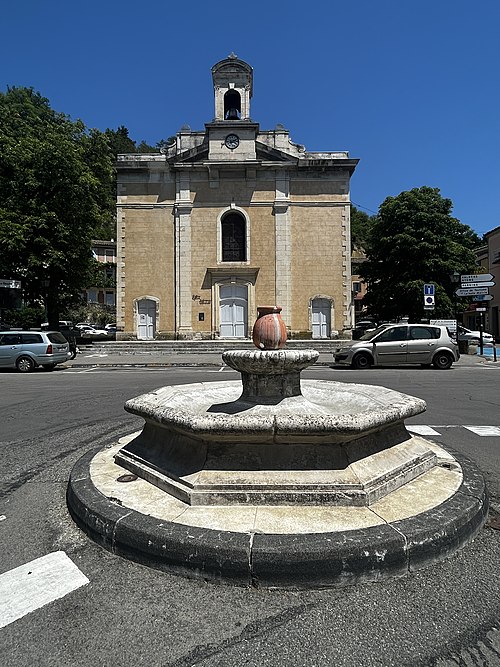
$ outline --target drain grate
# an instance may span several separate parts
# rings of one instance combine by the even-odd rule
[[[116,482],[121,482],[123,483],[135,481],[138,479],[137,475],[133,474],[124,474],[117,478]]]

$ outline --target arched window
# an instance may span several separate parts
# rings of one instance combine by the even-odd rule
[[[239,213],[229,213],[221,220],[222,254],[222,262],[236,262],[247,261],[246,234],[246,221]]]
[[[224,98],[224,120],[233,120],[240,119],[241,111],[241,98],[239,93],[232,89],[225,93]]]

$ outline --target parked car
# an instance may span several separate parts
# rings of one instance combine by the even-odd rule
[[[68,342],[59,331],[34,331],[10,330],[8,331],[0,331],[0,367],[7,368],[16,368],[21,372],[29,372],[41,365],[46,371],[52,371],[56,365],[67,361],[70,355]]]
[[[464,327],[458,324],[457,331],[458,341],[480,342],[480,332],[476,330],[471,330]],[[483,331],[483,343],[489,344],[493,344],[493,337],[490,333]]]
[[[361,320],[357,322],[352,332],[352,338],[356,340],[360,338],[365,333],[369,331],[377,329],[377,324],[371,320]]]
[[[355,368],[362,369],[368,368],[373,365],[382,365],[419,364],[425,366],[433,365],[439,369],[447,369],[460,358],[457,344],[452,340],[446,327],[423,324],[394,324],[392,325],[383,325],[375,330],[364,334],[358,341],[346,341],[344,345],[336,348],[333,354],[336,363],[350,365]]]
[[[104,329],[100,328],[97,328],[92,325],[88,325],[80,324],[82,325],[77,325],[80,332],[81,337],[90,339],[95,338],[105,338],[108,336],[108,332]]]
[[[69,345],[70,354],[69,358],[72,359],[76,358],[78,351],[77,342],[77,338],[81,336],[80,330],[72,326],[67,326],[66,321],[59,321],[59,326],[57,330],[62,333]],[[46,331],[49,329],[49,325],[45,323],[41,325],[41,329]]]

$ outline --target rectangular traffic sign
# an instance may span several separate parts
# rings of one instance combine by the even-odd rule
[[[489,273],[484,274],[471,274],[461,275],[460,278],[462,283],[467,282],[478,282],[489,281],[493,280],[495,276]]]
[[[427,296],[433,296],[435,293],[435,285],[433,284],[424,284],[424,295]]]
[[[475,295],[475,297],[474,297],[476,301],[488,301],[493,300],[493,295],[487,294],[483,294],[481,295]]]
[[[470,287],[455,290],[455,295],[459,297],[467,296],[480,295],[485,295],[489,293],[488,287],[482,286],[478,287]]]
[[[461,285],[462,288],[485,287],[490,287],[495,285],[496,283],[493,281],[484,281],[482,282],[462,282]]]

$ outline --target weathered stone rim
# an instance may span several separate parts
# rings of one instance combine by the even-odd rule
[[[79,459],[72,470],[67,491],[67,501],[71,515],[81,528],[96,542],[113,553],[157,569],[192,577],[222,581],[241,585],[286,588],[331,587],[404,575],[450,556],[475,536],[484,524],[488,511],[488,496],[482,474],[469,459],[458,453],[452,453],[462,467],[463,481],[459,489],[446,501],[430,510],[409,518],[369,528],[332,533],[300,534],[274,534],[242,533],[192,527],[155,518],[124,507],[101,494],[90,479],[90,462],[101,448],[95,448]]]
[[[419,414],[425,410],[427,404],[422,399],[377,386],[362,385],[365,396],[374,398],[381,389],[393,399],[390,406],[371,407],[367,412],[355,411],[343,414],[313,415],[284,415],[276,414],[270,427],[269,415],[243,414],[241,423],[238,413],[231,415],[232,425],[231,432],[228,431],[228,418],[226,414],[199,414],[167,405],[145,405],[144,399],[155,395],[158,390],[144,394],[129,400],[125,404],[126,411],[190,436],[209,439],[213,433],[220,437],[224,434],[229,438],[237,434],[240,438],[245,432],[270,434],[271,430],[276,437],[290,436],[307,434],[312,437],[317,434],[324,438],[337,435],[347,436],[375,430],[381,426],[395,423]],[[304,388],[314,385],[320,387],[323,383],[343,385],[329,381],[303,381]],[[231,388],[241,386],[237,380],[211,384]],[[194,383],[190,385],[182,385],[182,389],[199,385],[202,392],[203,383]],[[165,388],[175,392],[175,386]]]

